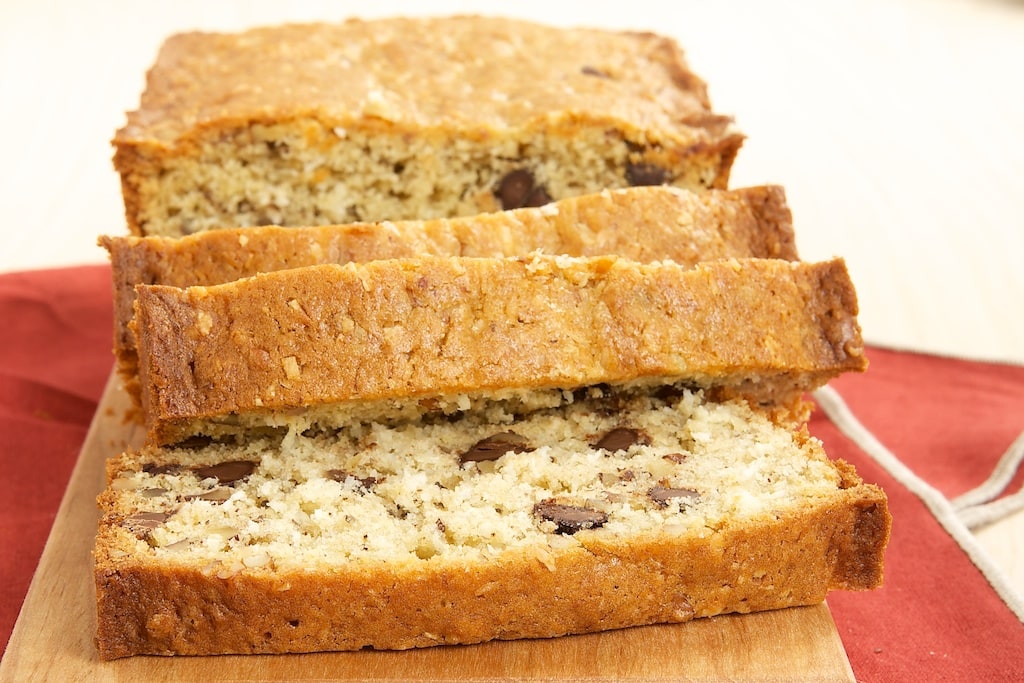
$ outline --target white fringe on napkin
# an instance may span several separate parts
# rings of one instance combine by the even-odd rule
[[[1024,597],[1012,583],[999,566],[992,560],[962,519],[953,504],[939,491],[919,477],[880,442],[854,415],[840,395],[833,388],[826,386],[814,392],[815,399],[824,412],[840,431],[854,442],[857,446],[923,502],[940,524],[957,543],[1019,620],[1024,621]],[[1023,437],[1017,439],[1014,443],[1022,442]]]
[[[1024,459],[1024,432],[1022,432],[1010,446],[986,481],[976,488],[965,493],[950,501],[968,528],[975,529],[1000,520],[1024,508],[1024,487],[1015,493],[1002,497]]]

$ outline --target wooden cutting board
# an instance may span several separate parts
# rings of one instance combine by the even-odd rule
[[[0,668],[0,681],[146,681],[279,680],[474,681],[521,680],[633,681],[845,681],[855,681],[827,605],[696,620],[686,624],[644,627],[546,640],[512,641],[395,652],[369,651],[296,655],[193,657],[137,657],[101,663],[92,642],[95,622],[91,551],[98,515],[95,499],[104,484],[104,460],[141,440],[141,430],[122,419],[129,401],[112,376],[93,421]]]

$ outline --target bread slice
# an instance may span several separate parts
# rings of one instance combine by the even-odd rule
[[[842,259],[812,264],[769,259],[722,260],[685,267],[670,261],[646,264],[611,256],[585,258],[534,256],[502,259],[429,257],[306,267],[269,273],[210,287],[138,286],[135,321],[142,400],[150,445],[170,444],[197,434],[221,436],[288,420],[306,425],[338,426],[364,415],[410,418],[421,414],[465,412],[498,401],[513,411],[563,402],[565,391],[602,383],[614,385],[683,383],[710,389],[715,396],[738,395],[760,404],[798,408],[802,395],[843,372],[866,368],[855,294]]]
[[[662,185],[609,191],[561,200],[539,208],[526,208],[460,218],[288,228],[276,226],[208,231],[183,238],[102,236],[99,243],[110,252],[115,317],[114,348],[120,374],[131,395],[137,396],[137,356],[129,324],[134,313],[135,286],[141,283],[181,287],[220,284],[259,273],[311,265],[427,255],[482,257],[518,256],[536,251],[574,256],[613,254],[639,261],[673,260],[684,265],[720,258],[743,257],[798,259],[790,211],[781,186],[764,186],[696,193]]]
[[[554,27],[500,17],[456,16],[346,21],[338,24],[299,24],[259,28],[236,34],[184,33],[168,38],[150,70],[140,104],[114,136],[114,166],[120,174],[128,226],[134,234],[180,236],[213,228],[259,224],[308,225],[446,217],[529,206],[609,188],[666,184],[695,189],[726,188],[732,162],[744,139],[730,119],[712,111],[705,83],[688,69],[682,49],[670,38],[647,33]]]
[[[865,590],[880,585],[890,522],[885,495],[841,462],[832,463],[806,431],[782,428],[741,401],[712,402],[700,391],[615,392],[591,386],[560,406],[519,416],[502,410],[393,424],[362,422],[334,431],[276,430],[238,444],[194,443],[189,448],[147,448],[110,461],[95,554],[99,654],[104,659],[136,655],[309,652],[322,650],[397,649],[502,639],[546,637],[817,603],[832,589]]]

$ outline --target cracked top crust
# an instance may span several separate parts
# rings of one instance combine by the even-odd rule
[[[623,32],[584,28],[564,29],[497,17],[457,16],[432,18],[353,19],[337,24],[295,24],[259,28],[236,34],[190,32],[174,35],[165,42],[149,74],[139,110],[130,113],[114,142],[170,148],[210,127],[313,117],[328,126],[411,130],[446,135],[446,131],[459,130],[461,136],[482,139],[507,131],[534,128],[574,130],[580,120],[640,134],[640,143],[683,145],[711,144],[727,135],[735,135],[730,118],[712,114],[704,81],[689,70],[682,50],[672,39],[651,33]]]

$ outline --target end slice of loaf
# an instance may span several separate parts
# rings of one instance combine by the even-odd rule
[[[319,650],[398,649],[502,639],[547,637],[818,603],[830,589],[865,590],[880,585],[890,522],[885,495],[841,462],[831,462],[806,431],[783,428],[740,401],[713,402],[690,390],[612,393],[592,386],[562,406],[521,415],[501,411],[395,424],[357,423],[338,431],[282,430],[236,444],[194,443],[191,448],[147,448],[110,461],[95,552],[99,653],[105,659],[136,655],[310,652]]]
[[[743,138],[729,118],[712,111],[704,82],[689,69],[682,50],[672,39],[650,33],[560,28],[500,17],[457,16],[274,26],[234,34],[184,33],[168,38],[149,72],[141,103],[114,137],[114,165],[121,177],[128,226],[134,234],[180,236],[209,229],[245,225],[307,225],[445,217],[529,206],[609,188],[666,184],[695,189],[724,188]]]
[[[207,231],[183,238],[102,236],[100,243],[110,254],[115,313],[114,348],[121,377],[134,398],[138,395],[136,351],[129,324],[134,313],[135,285],[158,284],[180,287],[221,284],[260,273],[311,265],[421,256],[509,257],[536,252],[582,256],[613,254],[643,262],[668,259],[684,265],[721,258],[742,257],[797,259],[791,213],[781,186],[765,186],[697,193],[672,187],[658,186],[607,191],[557,201],[540,208],[526,208],[459,218],[290,228],[271,226]]]
[[[150,444],[169,444],[196,434],[223,435],[289,420],[334,427],[365,415],[449,413],[471,410],[495,401],[527,410],[561,402],[564,392],[595,384],[687,384],[773,406],[798,406],[801,395],[843,372],[866,368],[854,290],[842,259],[814,264],[765,259],[714,261],[688,268],[672,262],[645,264],[615,257],[576,258],[537,256],[505,259],[429,257],[306,267],[270,273],[209,287],[138,286],[135,323],[143,404]]]

